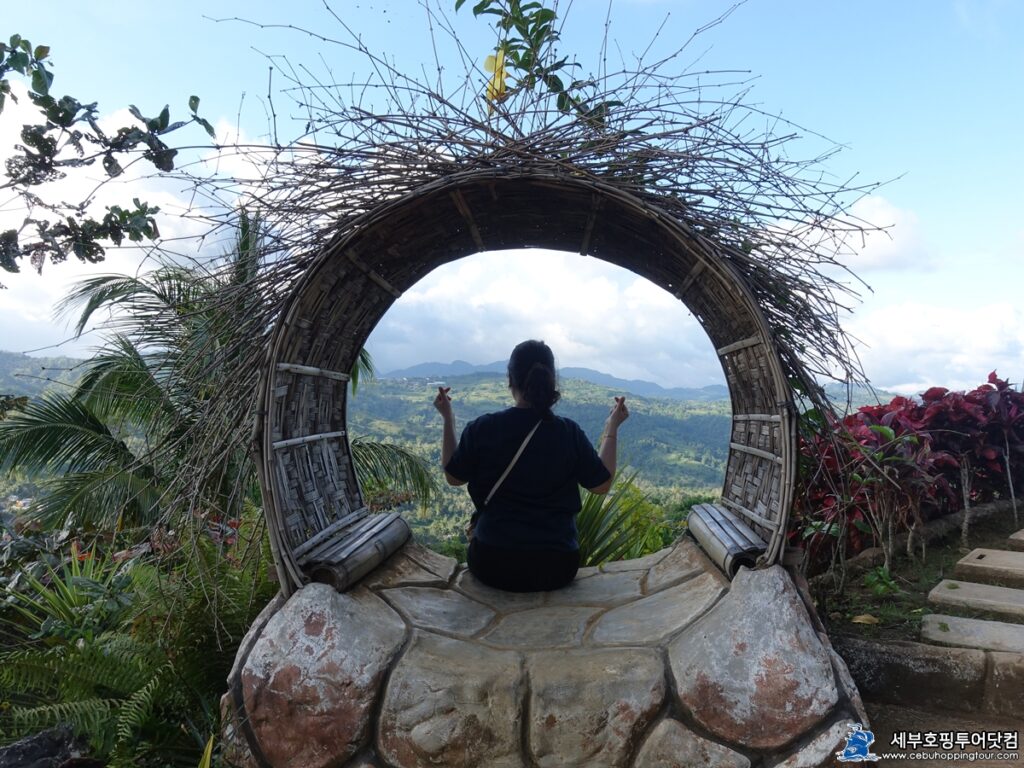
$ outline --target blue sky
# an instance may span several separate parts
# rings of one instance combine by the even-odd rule
[[[865,371],[877,386],[914,392],[933,384],[962,388],[980,384],[992,368],[1018,383],[1024,375],[1024,225],[1018,188],[1023,166],[1024,3],[1014,0],[915,0],[842,3],[805,0],[747,0],[721,24],[698,38],[679,61],[699,70],[739,69],[738,79],[753,77],[747,101],[810,130],[788,150],[794,156],[813,156],[826,145],[812,131],[846,147],[822,168],[837,179],[892,180],[855,210],[878,225],[892,225],[891,238],[873,236],[850,264],[874,290],[844,324],[857,339]],[[681,305],[628,272],[574,255],[546,258],[547,285],[525,279],[542,255],[477,255],[438,270],[405,294],[377,328],[368,345],[384,370],[429,359],[486,362],[504,357],[519,339],[537,335],[551,342],[562,365],[582,365],[671,385],[701,385],[722,380],[709,343]],[[187,0],[175,3],[48,0],[42,4],[6,4],[0,35],[15,32],[52,48],[57,91],[97,100],[106,113],[133,103],[153,114],[168,101],[180,115],[190,93],[202,96],[202,112],[225,131],[237,123],[250,138],[266,133],[267,53],[321,70],[326,61],[339,77],[365,68],[361,58],[296,31],[205,19],[240,17],[267,24],[290,24],[342,39],[347,35],[319,2],[268,3],[261,0]],[[51,320],[50,307],[65,283],[84,273],[136,268],[138,256],[123,252],[98,269],[69,264],[48,267],[43,275],[0,276],[9,288],[0,296],[0,348],[25,351],[54,345],[68,334]],[[645,49],[660,26],[648,60],[666,54],[732,4],[710,0],[613,0],[609,68]],[[387,52],[405,72],[434,66],[426,13],[416,0],[334,2],[335,13],[374,51]],[[567,19],[562,46],[592,72],[598,59],[607,4],[604,0],[561,1]],[[493,33],[466,8],[453,18],[461,43],[481,62],[493,44]],[[9,150],[19,113],[10,109],[0,117],[0,156]],[[144,190],[171,211],[175,190],[157,185]],[[56,348],[66,354],[81,354],[93,339]],[[435,38],[444,56],[451,44],[441,32]],[[14,215],[0,200],[0,216]]]

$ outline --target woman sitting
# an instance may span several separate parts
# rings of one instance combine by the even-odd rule
[[[508,364],[509,385],[516,406],[499,412],[484,415],[468,423],[457,443],[449,388],[439,387],[434,404],[443,417],[442,463],[447,481],[453,485],[466,485],[476,510],[471,520],[468,565],[471,572],[484,583],[500,589],[519,592],[553,590],[572,582],[581,563],[575,518],[581,507],[579,485],[601,495],[609,490],[616,467],[616,442],[618,427],[629,416],[624,397],[616,397],[596,452],[578,423],[551,413],[558,398],[553,351],[541,341],[525,341],[514,348]]]

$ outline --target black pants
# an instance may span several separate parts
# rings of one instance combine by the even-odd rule
[[[483,544],[475,538],[470,541],[467,558],[469,570],[482,582],[494,588],[514,592],[548,591],[560,588],[572,582],[579,567],[579,551],[508,550]]]

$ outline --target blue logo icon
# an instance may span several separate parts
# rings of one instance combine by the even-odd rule
[[[858,723],[850,725],[850,731],[846,738],[846,744],[843,750],[835,753],[839,762],[873,762],[881,760],[880,756],[873,754],[870,746],[875,742],[875,738],[872,731],[864,729],[862,725]]]

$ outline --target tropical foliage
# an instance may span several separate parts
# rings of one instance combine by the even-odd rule
[[[1016,496],[1024,481],[1024,394],[992,372],[986,383],[966,393],[933,386],[917,399],[895,397],[887,404],[864,406],[841,420],[825,421],[816,410],[805,414],[801,453],[803,463],[792,534],[807,541],[812,561],[820,566],[842,552],[856,553],[877,543],[885,549],[888,568],[895,534],[911,530],[929,520],[968,508],[974,504],[1001,498],[1013,500],[1016,520]]]
[[[581,66],[567,57],[556,57],[555,47],[561,37],[556,25],[557,11],[541,2],[522,2],[518,0],[480,0],[471,7],[474,16],[494,16],[499,39],[493,54],[485,58],[484,69],[491,75],[484,91],[491,108],[518,92],[542,89],[555,97],[558,112],[574,114],[595,129],[603,128],[610,109],[623,103],[615,100],[596,101],[592,95],[597,83],[589,79],[573,79],[567,84],[564,79],[571,76],[572,70]],[[455,0],[454,8],[457,12],[467,0]]]
[[[656,551],[664,546],[663,531],[665,527],[663,514],[636,485],[636,473],[623,477],[620,469],[616,474],[610,493],[600,495],[584,490],[581,510],[577,517],[577,524],[581,566],[594,566],[607,562],[638,557]]]
[[[0,635],[7,649],[0,658],[0,742],[65,722],[89,738],[94,754],[117,766],[196,765],[204,754],[211,758],[210,737],[218,731],[218,700],[240,639],[258,611],[277,588],[266,573],[270,562],[254,468],[244,444],[222,453],[218,466],[188,467],[184,447],[197,427],[216,430],[217,412],[205,408],[212,390],[231,386],[230,369],[222,366],[228,330],[250,313],[257,296],[238,297],[231,288],[252,275],[261,257],[259,219],[241,212],[236,242],[223,263],[207,270],[160,258],[155,270],[138,275],[105,275],[86,279],[65,299],[64,309],[79,311],[75,328],[81,332],[98,313],[109,313],[108,337],[69,390],[15,401],[0,424],[0,469],[39,479],[39,492],[21,523],[27,519],[51,534],[8,533],[1,553]],[[371,504],[379,506],[429,499],[436,489],[434,474],[413,451],[364,438],[353,440],[353,456]],[[188,507],[168,504],[181,473],[196,478]],[[374,377],[372,359],[364,351],[353,372],[352,389]],[[91,541],[88,548],[78,545],[77,537]]]
[[[93,754],[116,766],[195,766],[218,728],[218,700],[241,638],[260,609],[277,589],[268,578],[267,557],[247,556],[247,549],[266,549],[261,523],[250,513],[230,543],[206,535],[165,548],[159,556],[145,555],[119,562],[111,553],[101,554],[99,545],[85,552],[74,545],[62,549],[60,565],[47,566],[44,576],[6,585],[0,618],[6,639],[0,658],[0,743],[61,723],[68,723],[89,741]]]
[[[81,310],[74,326],[80,334],[99,311],[111,312],[110,335],[99,351],[83,365],[83,373],[69,393],[54,393],[32,400],[0,422],[0,471],[15,469],[48,479],[30,514],[46,526],[101,529],[146,528],[167,520],[172,480],[183,473],[183,450],[197,430],[215,431],[218,415],[205,407],[212,393],[234,385],[222,358],[234,327],[248,316],[260,296],[233,299],[232,288],[252,277],[262,258],[260,220],[241,211],[237,239],[224,264],[210,271],[164,259],[155,270],[139,275],[102,275],[82,280],[62,302],[63,311]],[[245,444],[223,452],[217,465],[190,470],[197,479],[192,485],[190,506],[194,515],[213,514],[225,520],[238,520],[244,503],[260,504],[255,471]],[[436,480],[421,458],[405,448],[364,439],[352,442],[357,471],[371,493],[391,490],[405,500],[424,501],[436,491]],[[363,352],[353,372],[353,386],[373,378],[372,358]]]

